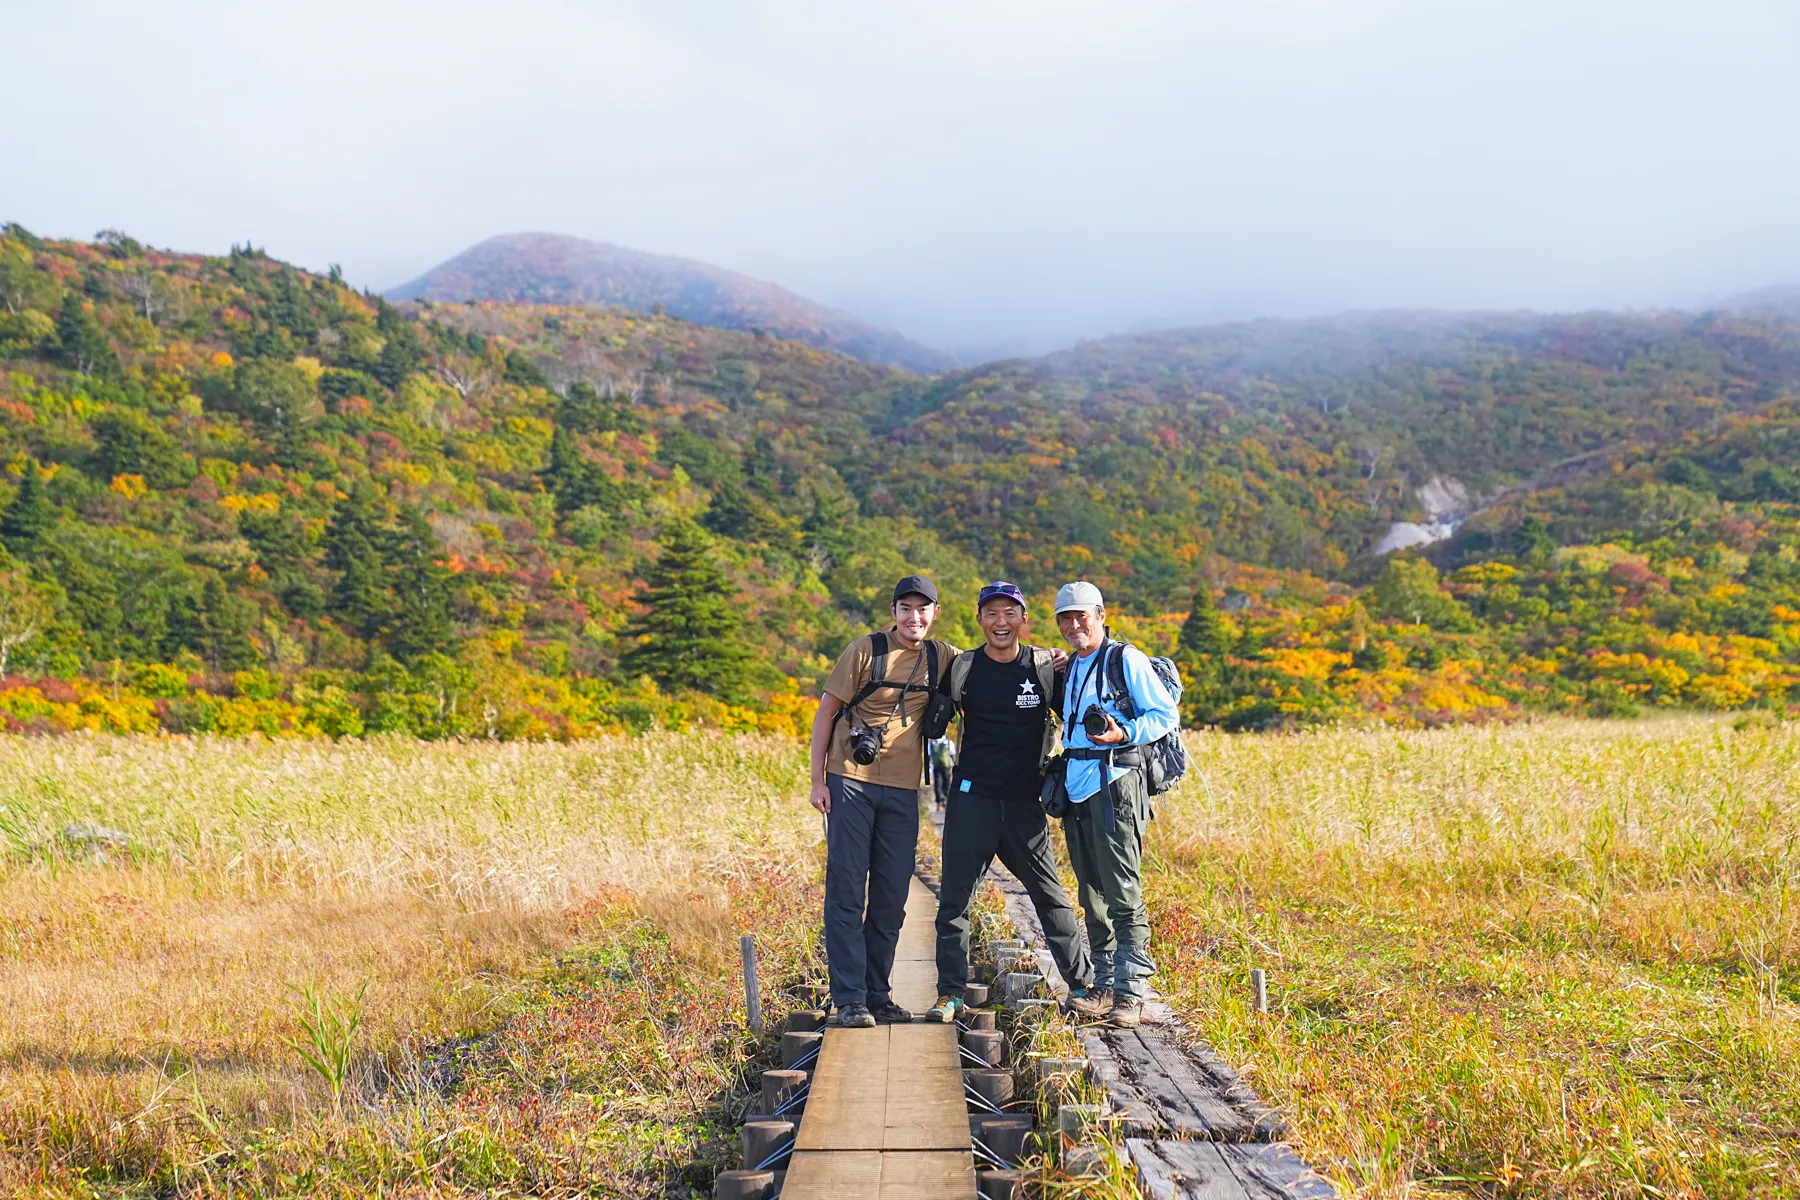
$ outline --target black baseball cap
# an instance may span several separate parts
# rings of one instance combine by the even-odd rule
[[[926,577],[919,575],[908,575],[900,580],[895,586],[892,603],[897,604],[900,599],[908,595],[919,594],[934,604],[939,602],[938,592],[934,583]]]

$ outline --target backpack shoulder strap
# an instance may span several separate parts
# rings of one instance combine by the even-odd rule
[[[887,661],[889,650],[886,631],[877,631],[869,635],[871,654],[868,677],[851,701],[841,707],[833,720],[833,724],[849,715],[860,704],[883,685],[886,679]]]
[[[1131,643],[1123,639],[1110,638],[1100,652],[1105,656],[1103,666],[1105,679],[1114,704],[1128,718],[1136,716],[1135,700],[1130,694],[1126,676],[1125,654],[1132,648]]]
[[[960,707],[977,650],[967,650],[956,656],[951,665],[948,676],[949,693],[953,701]]]
[[[889,651],[888,637],[885,631],[877,631],[869,635],[871,646],[871,660],[869,670],[869,683],[885,682],[887,671],[887,662]]]
[[[1043,769],[1049,762],[1055,749],[1058,732],[1058,720],[1056,716],[1056,707],[1063,702],[1055,693],[1055,668],[1051,651],[1041,647],[1031,647],[1032,667],[1043,697],[1045,723],[1040,748],[1039,770]]]
[[[1033,669],[1046,703],[1051,703],[1055,698],[1055,669],[1052,652],[1046,648],[1033,646],[1031,649]]]
[[[933,641],[928,639],[921,648],[921,652],[926,655],[927,678],[926,689],[928,695],[936,693],[938,689],[940,671],[939,660],[939,653],[943,643]]]

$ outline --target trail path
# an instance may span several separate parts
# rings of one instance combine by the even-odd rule
[[[863,1029],[827,1028],[782,1193],[782,1200],[974,1200],[976,1186],[956,1027],[918,1022]],[[935,1000],[935,897],[916,876],[912,882],[892,976],[894,1001],[919,1015]]]

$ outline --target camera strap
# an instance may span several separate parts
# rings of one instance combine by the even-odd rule
[[[1086,675],[1077,682],[1075,675],[1075,667],[1081,660],[1077,658],[1069,663],[1069,683],[1076,687],[1072,700],[1064,712],[1065,729],[1080,722],[1082,712],[1081,703],[1090,682],[1093,683],[1096,703],[1102,702],[1105,698],[1101,691],[1106,663],[1106,656],[1110,647],[1110,641],[1097,650],[1095,662]]]
[[[857,692],[854,698],[842,707],[833,719],[833,724],[850,716],[854,724],[853,712],[875,692],[884,688],[898,689],[895,704],[881,728],[884,732],[895,716],[902,715],[906,693],[916,691],[936,692],[938,680],[938,665],[935,647],[929,638],[922,643],[919,651],[927,670],[927,684],[922,687],[916,684],[920,661],[915,661],[912,672],[904,683],[888,679],[886,674],[890,648],[886,631],[878,631],[869,635],[871,654],[868,679]]]

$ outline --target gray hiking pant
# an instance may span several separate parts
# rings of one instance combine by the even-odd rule
[[[915,862],[919,825],[918,790],[878,785],[828,773],[827,784],[831,794],[824,907],[824,933],[833,1005],[842,1008],[852,1004],[877,1004],[891,999],[890,978]]]

